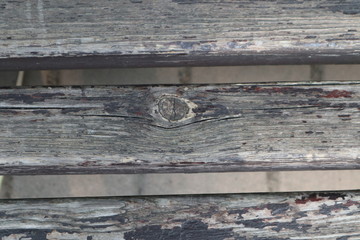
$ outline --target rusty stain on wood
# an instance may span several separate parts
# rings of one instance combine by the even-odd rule
[[[268,1],[264,0],[256,1],[245,0],[227,1],[204,0],[200,1],[177,1],[165,0],[143,1],[94,1],[76,0],[25,2],[18,0],[4,0],[0,6],[0,22],[7,23],[0,25],[0,69],[21,68],[66,68],[152,66],[187,66],[257,64],[360,63],[360,15],[358,0],[335,0],[331,1],[321,0],[302,1],[282,0]]]
[[[95,87],[8,89],[0,89],[0,118],[1,122],[0,141],[0,174],[47,174],[102,173],[184,172],[209,172],[316,169],[358,169],[360,157],[359,143],[360,82],[351,83],[283,84],[191,86],[168,87],[164,86],[149,87]]]
[[[359,238],[360,220],[359,208],[360,204],[360,197],[359,192],[322,192],[318,193],[243,194],[231,195],[166,196],[160,197],[135,197],[84,199],[30,200],[0,200],[0,238],[5,239],[115,239],[124,240],[193,239],[215,240],[236,239],[336,239]]]

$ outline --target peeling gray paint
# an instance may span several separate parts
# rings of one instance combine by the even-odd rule
[[[300,239],[304,238],[317,239],[349,239],[359,237],[358,230],[360,226],[359,215],[360,196],[358,192],[337,192],[333,193],[292,193],[258,194],[215,195],[144,197],[101,198],[29,200],[0,200],[0,238],[17,240],[24,239],[39,240],[54,239],[105,240],[109,239],[130,240],[171,240],[175,239],[188,240],[208,240],[249,239]]]

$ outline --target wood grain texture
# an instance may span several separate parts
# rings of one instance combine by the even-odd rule
[[[116,87],[0,89],[0,174],[63,174],[82,173],[207,172],[315,169],[359,169],[360,161],[360,83],[283,84],[190,86]]]
[[[108,0],[101,1],[71,0],[52,1],[40,0],[35,1],[5,0],[0,5],[0,69],[51,68],[125,67],[203,65],[275,64],[336,63],[360,63],[360,3],[356,0],[311,0],[305,1],[283,0],[233,0],[141,0],[137,1],[127,0],[116,1]]]
[[[0,202],[0,236],[4,239],[74,239],[89,240],[108,239],[131,240],[172,240],[176,239],[187,240],[222,240],[245,239],[358,239],[360,235],[360,194],[356,192],[336,192],[334,193],[261,194],[186,196],[148,197],[130,197],[103,199],[69,199],[47,200],[16,200]]]

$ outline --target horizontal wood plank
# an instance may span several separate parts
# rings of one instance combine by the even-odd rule
[[[188,86],[108,87],[0,89],[0,174],[61,174],[84,173],[205,172],[322,169],[360,169],[360,83],[350,83],[284,84]]]
[[[247,239],[358,239],[360,235],[360,194],[356,192],[336,192],[332,193],[262,194],[215,195],[197,196],[139,197],[130,197],[103,199],[68,199],[46,200],[20,200],[0,201],[0,236],[4,239],[88,239],[151,240],[165,239],[206,240]]]
[[[225,0],[142,0],[136,1],[128,0],[116,1],[108,0],[100,1],[72,0],[52,1],[36,0],[38,1],[6,0],[0,4],[0,69],[88,68],[99,67],[124,67],[177,66],[190,65],[194,66],[223,65],[332,63],[360,63],[360,3],[356,0],[312,0],[304,1],[282,0],[269,1],[265,0]]]

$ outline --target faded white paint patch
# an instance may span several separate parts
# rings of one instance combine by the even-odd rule
[[[136,158],[132,157],[124,157],[126,158],[121,158],[120,162],[125,163],[127,163],[136,162]]]
[[[10,234],[9,236],[5,236],[1,239],[6,240],[18,240],[20,239],[27,240],[30,238],[24,238],[27,236],[24,234]]]

